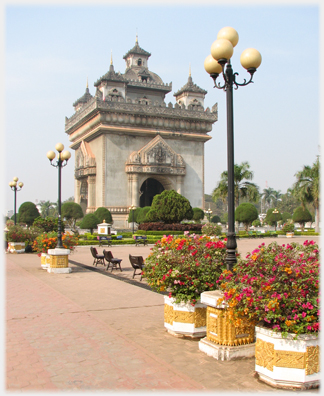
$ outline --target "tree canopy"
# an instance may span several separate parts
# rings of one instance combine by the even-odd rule
[[[62,204],[61,211],[62,218],[66,219],[66,223],[75,233],[76,229],[76,221],[84,217],[82,209],[80,205],[74,202],[69,201]]]
[[[250,166],[248,162],[243,162],[239,165],[235,164],[234,167],[234,192],[235,202],[236,208],[239,204],[240,198],[247,198],[253,202],[257,202],[259,198],[259,193],[257,185],[249,181],[253,179],[253,172],[249,170]],[[214,201],[220,198],[224,201],[226,200],[228,193],[228,171],[224,171],[221,175],[221,179],[216,187],[213,191],[212,196]]]
[[[200,221],[204,219],[205,215],[204,211],[200,208],[196,207],[192,209],[193,211],[193,215],[192,220],[194,220],[196,222],[200,223]]]
[[[236,208],[235,213],[235,220],[244,224],[246,231],[248,231],[248,229],[254,220],[258,219],[258,212],[256,208],[253,204],[249,203],[242,203]]]
[[[40,216],[40,214],[36,206],[33,202],[24,202],[19,208],[19,223],[23,223],[26,224],[29,228],[33,223],[36,218]]]
[[[310,213],[307,208],[303,208],[302,206],[299,206],[294,212],[292,217],[294,222],[299,223],[302,230],[303,232],[306,221],[307,222],[311,222],[312,221],[312,217]]]
[[[80,228],[83,229],[90,229],[91,234],[93,233],[93,229],[95,229],[100,222],[100,221],[96,215],[92,213],[90,213],[85,215],[80,224]]]
[[[320,179],[319,170],[320,166],[319,157],[315,161],[312,166],[304,166],[302,170],[296,173],[295,175],[297,179],[293,187],[293,194],[298,198],[301,203],[303,208],[305,208],[305,204],[308,203],[312,204],[315,210],[315,231],[319,233],[319,218],[318,214],[320,198],[320,193],[319,188]]]
[[[192,208],[188,199],[184,197],[180,194],[173,190],[164,190],[162,193],[154,196],[152,204],[151,209],[147,214],[147,219],[150,221],[162,221],[167,224],[178,223],[185,219],[190,220],[193,216],[193,212]]]
[[[94,213],[97,217],[98,218],[100,223],[102,223],[104,219],[106,221],[104,222],[111,224],[112,222],[112,218],[111,213],[107,208],[103,207],[98,207]]]

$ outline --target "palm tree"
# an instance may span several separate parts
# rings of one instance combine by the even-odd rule
[[[272,203],[274,207],[277,207],[278,201],[281,201],[281,197],[282,195],[281,190],[278,191],[274,190],[273,193],[273,199]]]
[[[269,188],[264,189],[261,195],[261,196],[264,200],[265,204],[268,208],[269,209],[273,200],[275,196],[274,197],[275,190],[273,188],[269,187]],[[266,205],[267,204],[269,205]]]
[[[319,195],[319,166],[320,168],[319,160],[319,156],[312,167],[308,166],[304,166],[302,170],[296,173],[297,180],[293,187],[293,192],[295,196],[299,199],[301,203],[304,209],[306,203],[311,203],[315,210],[315,232],[319,232],[319,203],[320,199]]]
[[[49,216],[53,216],[55,209],[56,203],[53,203],[49,201],[40,201],[40,205],[41,215],[44,219],[45,218]]]
[[[239,165],[235,164],[234,167],[234,188],[235,206],[238,207],[239,205],[240,198],[246,198],[253,202],[257,202],[259,197],[259,193],[257,185],[253,183],[248,181],[253,179],[253,172],[249,170],[250,166],[247,162],[243,162]],[[215,202],[220,198],[224,203],[227,197],[228,191],[228,172],[224,171],[221,175],[221,179],[216,188],[213,190],[212,197]]]

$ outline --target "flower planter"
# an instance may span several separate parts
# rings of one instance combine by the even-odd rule
[[[193,306],[189,303],[174,304],[174,299],[165,296],[164,299],[165,304],[164,307],[164,325],[170,334],[181,337],[201,338],[206,335],[206,304],[197,303]]]
[[[50,256],[46,253],[41,253],[41,267],[44,269],[48,269],[50,266]]]
[[[315,388],[319,386],[320,376],[320,365],[319,347],[320,337],[315,335],[305,334],[299,336],[297,340],[293,340],[294,334],[289,334],[287,338],[283,338],[281,334],[262,327],[256,327],[256,342],[255,355],[256,359],[255,368],[260,380],[278,388],[303,389]]]
[[[8,252],[13,253],[24,253],[25,251],[25,242],[8,242]]]
[[[219,305],[218,300],[223,297],[223,293],[217,290],[215,291],[205,292],[201,294],[201,301],[207,305],[207,332],[206,330],[207,336],[199,341],[199,350],[219,360],[230,360],[240,358],[249,358],[254,356],[255,352],[255,346],[254,325],[247,321],[242,322],[240,326],[236,326],[229,320],[228,305],[222,301]]]
[[[294,232],[287,232],[286,235],[287,238],[292,238],[294,236]]]
[[[48,272],[57,273],[68,273],[72,272],[72,270],[68,265],[68,256],[70,253],[70,249],[56,248],[54,249],[48,249],[49,263],[49,267],[48,265],[47,270]],[[46,263],[48,259],[46,257]]]

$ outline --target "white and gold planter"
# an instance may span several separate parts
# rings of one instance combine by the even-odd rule
[[[25,242],[8,242],[8,247],[7,251],[11,253],[24,253],[25,251]]]
[[[41,253],[41,267],[44,269],[48,269],[50,266],[50,255],[49,255],[46,253]]]
[[[218,360],[231,360],[241,358],[249,358],[254,356],[255,352],[255,344],[254,325],[247,321],[242,321],[240,325],[235,326],[229,319],[228,305],[224,302],[217,302],[225,295],[220,290],[205,292],[201,294],[201,302],[207,305],[207,335],[199,341],[199,350]]]
[[[294,236],[294,232],[287,232],[286,235],[287,238],[292,238]]]
[[[256,342],[255,355],[256,361],[255,366],[255,370],[258,374],[260,380],[278,388],[301,389],[301,390],[319,387],[320,377],[320,350],[319,352],[320,336],[306,334],[298,336],[298,340],[293,340],[294,334],[289,334],[287,338],[283,338],[281,334],[262,327],[256,327]]]
[[[49,260],[46,256],[46,262],[49,261],[47,269],[48,272],[57,273],[68,273],[72,272],[72,270],[68,265],[68,255],[70,254],[70,250],[68,249],[60,248],[56,248],[54,249],[48,249],[48,252]]]
[[[189,303],[185,303],[175,304],[173,299],[166,296],[164,298],[164,325],[170,334],[177,336],[196,338],[200,338],[206,336],[206,305],[204,304],[198,303],[193,306]]]

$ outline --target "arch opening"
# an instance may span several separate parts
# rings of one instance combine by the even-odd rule
[[[154,196],[158,194],[161,194],[165,189],[161,182],[153,178],[147,178],[143,183],[140,189],[140,207],[151,206]]]

